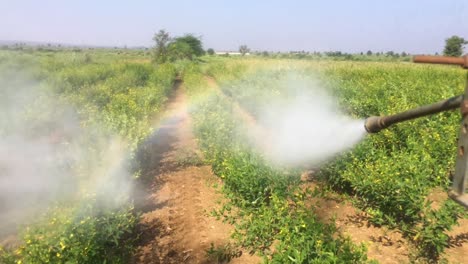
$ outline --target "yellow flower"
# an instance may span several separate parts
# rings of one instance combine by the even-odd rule
[[[62,254],[58,253],[55,255],[60,258],[62,256],[60,255]]]
[[[322,241],[321,240],[317,240],[317,241],[316,245],[317,243],[317,247],[321,247],[322,243]]]

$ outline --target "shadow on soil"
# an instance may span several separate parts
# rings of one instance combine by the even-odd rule
[[[168,171],[177,169],[177,164],[169,164],[165,159],[170,152],[174,151],[177,138],[176,132],[178,125],[184,120],[178,116],[169,116],[161,121],[159,126],[139,147],[136,152],[134,171],[140,171],[140,176],[136,183],[133,194],[136,210],[145,213],[165,206],[165,204],[155,204],[150,197],[152,193],[156,193],[165,184],[165,180],[158,176]],[[181,80],[176,80],[174,84],[172,93],[170,95],[165,107],[166,110],[176,99],[176,95],[181,85]]]
[[[163,119],[158,127],[140,146],[136,153],[135,170],[140,172],[140,176],[135,185],[133,195],[135,206],[135,210],[143,215],[164,207],[170,206],[168,201],[158,202],[154,196],[165,184],[167,180],[163,176],[165,173],[178,171],[190,165],[173,158],[168,158],[170,154],[175,152],[178,141],[178,128],[184,121],[184,116],[176,114],[173,116],[169,116]],[[138,240],[136,246],[141,249],[134,257],[130,263],[182,263],[191,262],[188,258],[191,252],[178,252],[175,245],[169,250],[158,247],[157,243],[170,235],[174,231],[157,218],[153,218],[150,220],[141,221],[137,227]],[[174,83],[173,91],[169,97],[165,107],[169,112],[177,99],[177,94],[182,82],[178,80]]]

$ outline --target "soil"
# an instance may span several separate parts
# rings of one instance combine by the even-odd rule
[[[453,230],[449,231],[448,234],[450,236],[449,243],[449,248],[445,249],[444,256],[448,261],[450,263],[468,263],[468,219],[461,219],[458,226],[454,227]]]
[[[321,221],[328,222],[334,222],[340,234],[351,239],[356,244],[362,243],[366,245],[368,258],[377,260],[380,263],[410,263],[410,254],[411,248],[407,241],[403,238],[402,234],[394,230],[390,230],[384,227],[376,227],[369,222],[366,213],[355,207],[348,201],[342,198],[339,194],[328,193],[323,197],[317,197],[308,201],[307,205],[313,210]],[[304,183],[304,188],[309,188],[313,190],[316,188],[321,188],[318,183],[312,181]]]
[[[459,219],[459,225],[453,227],[453,229],[447,233],[449,236],[449,244],[448,248],[444,251],[443,257],[450,263],[468,263],[468,219]],[[442,205],[445,200],[449,199],[448,193],[441,188],[436,188],[431,191],[427,198],[431,203],[431,208],[435,210],[439,209]]]
[[[208,215],[212,209],[220,207],[219,203],[223,198],[211,184],[221,184],[211,171],[211,167],[201,164],[200,153],[191,128],[191,120],[187,112],[187,99],[185,95],[183,85],[177,83],[175,89],[175,93],[169,101],[167,116],[163,118],[158,129],[149,139],[139,154],[140,158],[143,162],[138,204],[143,211],[139,225],[139,229],[142,233],[137,251],[133,258],[133,263],[222,263],[206,253],[212,244],[216,247],[229,247],[232,243],[230,237],[233,227]],[[229,263],[259,263],[261,259],[236,249],[236,253],[244,253],[239,257],[234,259]]]

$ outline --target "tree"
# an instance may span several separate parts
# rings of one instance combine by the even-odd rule
[[[366,54],[369,56],[373,55],[372,54],[372,51],[370,50],[368,50]]]
[[[192,60],[196,56],[202,56],[205,52],[203,49],[201,40],[191,34],[187,34],[181,37],[172,38],[168,35],[170,34],[164,30],[160,30],[153,38],[156,43],[154,50],[154,61],[159,64],[169,61],[173,61],[181,59],[187,59]]]
[[[215,53],[214,49],[210,48],[207,50],[208,55],[214,55]]]
[[[242,45],[239,47],[239,51],[241,54],[243,56],[250,52],[250,49],[246,46],[248,45]]]
[[[188,44],[192,51],[192,54],[195,56],[201,56],[205,54],[205,52],[202,45],[201,39],[198,37],[196,37],[191,34],[187,34],[181,37],[178,37],[174,39],[174,42],[179,42]]]
[[[160,30],[157,34],[154,35],[153,39],[156,43],[155,47],[154,48],[154,61],[157,63],[163,63],[167,61],[168,57],[167,51],[167,47],[169,43],[171,40],[169,33],[164,30]]]
[[[462,55],[463,53],[463,46],[468,43],[464,38],[455,35],[451,37],[446,39],[446,44],[443,52],[445,56],[453,56],[457,57]]]
[[[193,51],[191,47],[188,43],[181,41],[176,41],[171,43],[170,43],[167,48],[167,59],[172,62],[178,60],[185,59],[192,60],[193,56]]]

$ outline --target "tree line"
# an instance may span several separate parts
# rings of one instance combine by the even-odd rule
[[[153,56],[153,61],[158,64],[168,62],[173,62],[177,60],[192,60],[205,54],[214,55],[215,53],[214,49],[210,48],[205,51],[203,45],[201,37],[190,34],[186,34],[182,36],[175,37],[171,37],[169,33],[165,30],[161,30],[152,37],[156,45],[152,48]],[[254,51],[254,55],[267,57],[270,56],[279,57],[284,56],[296,58],[319,57],[327,57],[347,59],[355,59],[361,56],[373,56],[384,57],[394,59],[405,58],[411,55],[406,52],[399,53],[394,51],[380,52],[375,52],[368,50],[367,52],[353,53],[349,53],[338,51],[317,52],[299,51],[282,52]],[[463,55],[464,47],[468,41],[462,37],[454,35],[446,39],[444,48],[442,52],[444,56],[451,56],[458,57]],[[26,43],[16,43],[13,45],[1,45],[0,49],[9,49],[20,50],[27,46]],[[239,46],[238,52],[242,55],[250,54],[251,48],[244,44]],[[42,50],[43,46],[39,46],[38,50]],[[51,44],[47,44],[47,47],[51,48]],[[62,48],[60,44],[56,48]],[[439,55],[437,52],[435,55]]]
[[[214,49],[210,48],[205,51],[202,44],[201,37],[197,37],[192,34],[186,34],[183,36],[172,38],[166,30],[161,30],[152,38],[155,42],[154,53],[153,59],[157,63],[171,62],[176,60],[185,59],[192,60],[195,58],[206,54],[211,55],[215,54]],[[292,51],[285,53],[278,52],[274,53],[266,51],[256,51],[253,55],[264,56],[285,56],[297,58],[316,57],[329,57],[349,59],[355,59],[359,56],[378,56],[396,59],[411,56],[406,52],[399,53],[394,51],[380,52],[374,52],[370,50],[366,52],[354,53],[354,54],[338,51],[318,52]],[[443,55],[448,56],[462,56],[464,45],[468,44],[468,41],[461,37],[455,35],[446,39]],[[250,48],[245,44],[240,46],[238,51],[242,56],[250,53]]]

